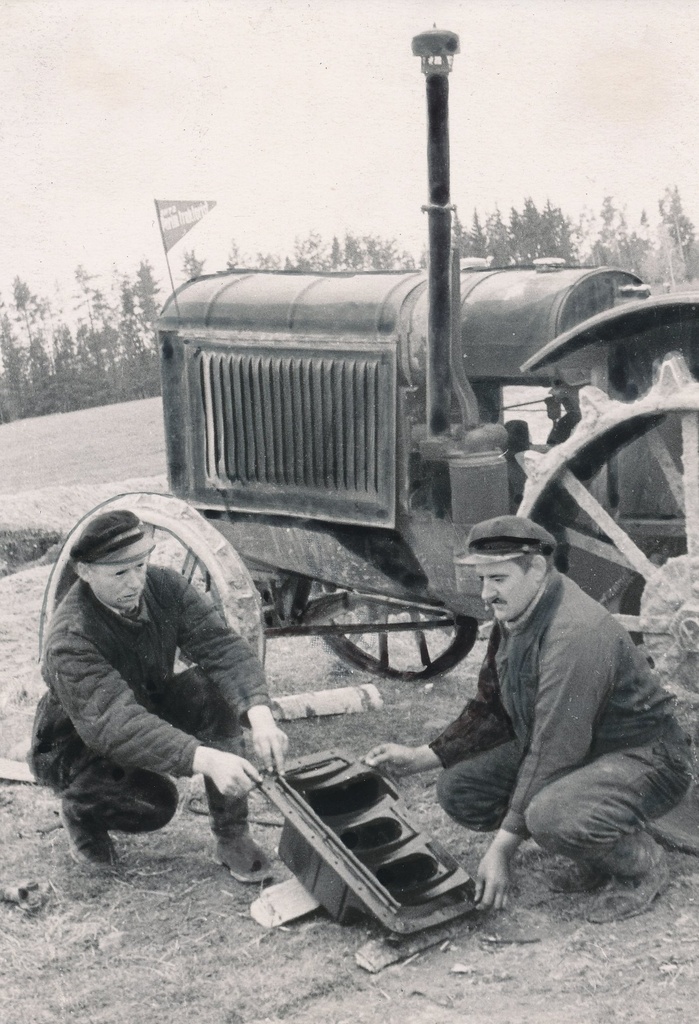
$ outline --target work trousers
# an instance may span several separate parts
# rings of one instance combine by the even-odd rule
[[[166,825],[174,815],[178,802],[178,790],[172,778],[143,768],[125,768],[86,749],[76,763],[76,770],[61,793],[65,809],[70,817],[100,830],[114,830],[132,833],[153,831]],[[155,698],[156,714],[165,721],[195,737],[207,746],[238,754],[243,752],[243,739],[237,713],[223,697],[218,688],[196,667],[171,677],[161,697]],[[230,838],[247,823],[247,800],[224,797],[207,777],[205,783],[213,832],[221,838]]]
[[[679,803],[691,783],[691,760],[689,748],[684,742],[666,742],[658,740],[652,744],[604,754],[558,778],[537,793],[526,808],[524,816],[529,835],[545,850],[579,861],[594,860],[604,856],[622,837],[641,831],[647,822],[666,813]],[[507,811],[523,756],[522,749],[515,740],[447,768],[438,779],[437,792],[440,805],[458,823],[475,831],[494,831],[501,825]]]

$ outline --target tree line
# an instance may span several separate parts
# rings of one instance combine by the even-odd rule
[[[109,293],[95,284],[96,280],[80,265],[75,272],[74,308],[67,314],[47,299],[36,295],[25,281],[15,277],[9,301],[0,300],[0,356],[2,363],[0,382],[0,422],[157,395],[160,390],[159,364],[155,342],[154,331],[159,308],[157,298],[160,290],[149,262],[142,261],[133,277],[122,275],[114,283]]]
[[[81,265],[75,271],[74,307],[67,311],[33,293],[28,283],[15,277],[8,301],[0,300],[0,422],[159,395],[160,389],[159,361],[155,333],[161,290],[149,261],[143,260],[133,275],[119,274],[106,288]],[[530,197],[504,217],[498,208],[483,216],[475,209],[467,227],[456,212],[453,219],[453,245],[462,257],[479,257],[495,267],[526,264],[539,257],[559,257],[574,265],[613,265],[636,273],[646,281],[665,284],[666,290],[699,277],[699,249],[693,224],[685,213],[677,187],[668,187],[658,203],[658,221],[652,225],[645,211],[636,225],[630,226],[626,212],[612,197],[605,197],[598,216],[587,212],[574,221],[549,200],[540,210]],[[314,230],[296,239],[292,253],[285,256],[268,252],[246,254],[232,241],[226,268],[306,272],[413,271],[427,264],[426,249],[417,256],[401,248],[396,238],[347,233],[328,241]],[[188,279],[205,272],[205,263],[192,249],[183,252],[182,269]]]
[[[574,264],[599,266],[610,265],[636,273],[649,283],[666,283],[673,287],[685,281],[692,281],[699,277],[699,251],[694,226],[684,211],[678,187],[667,187],[658,204],[658,219],[653,225],[646,211],[641,212],[638,224],[630,226],[625,209],[610,196],[605,197],[598,216],[586,211],[575,222],[549,202],[539,211],[531,198],[525,199],[522,211],[512,208],[506,220],[498,208],[483,218],[475,210],[469,228],[464,227],[457,214],[454,225],[454,241],[462,256],[487,258],[493,265],[502,266],[529,263],[536,258],[556,256]]]

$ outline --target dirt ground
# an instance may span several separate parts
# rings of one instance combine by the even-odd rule
[[[506,912],[464,920],[454,927],[454,939],[373,977],[355,965],[355,952],[370,938],[383,934],[370,920],[350,927],[336,924],[322,911],[283,928],[266,932],[249,917],[249,904],[256,893],[238,884],[211,860],[212,844],[205,818],[188,811],[185,799],[192,785],[182,784],[183,806],[175,821],[155,835],[117,838],[122,867],[104,878],[83,874],[70,862],[54,796],[29,784],[0,784],[0,832],[3,852],[1,886],[37,881],[48,884],[49,902],[34,916],[9,903],[0,903],[0,1019],[8,1024],[127,1024],[186,1024],[276,1024],[279,1020],[305,1024],[460,1022],[580,1024],[693,1020],[696,1013],[699,865],[695,857],[671,853],[672,885],[652,913],[608,927],[583,922],[585,899],[551,895],[545,880],[551,861],[531,842],[520,854],[515,893]],[[423,685],[381,682],[384,710],[343,718],[287,723],[294,755],[341,747],[358,756],[383,737],[417,742],[437,731],[473,690],[474,670],[484,648],[480,640],[468,662],[427,690]],[[369,681],[370,677],[343,667],[318,641],[274,641],[268,646],[267,666],[272,692],[283,693]],[[5,579],[22,609],[24,639],[11,661],[28,664],[6,720],[16,746],[24,746],[37,687],[33,658],[26,655],[48,570],[41,567]],[[417,824],[442,842],[472,874],[487,842],[451,824],[434,804],[433,775],[403,782],[402,791]],[[263,845],[273,854],[279,834],[279,814],[258,795],[253,802],[254,827]],[[6,692],[17,683],[5,657],[0,678]],[[276,881],[290,875],[277,861]]]
[[[250,918],[249,905],[258,893],[238,884],[212,860],[213,845],[206,818],[188,810],[188,799],[201,783],[181,782],[182,806],[172,823],[155,835],[116,836],[121,862],[117,871],[99,877],[79,871],[69,857],[54,795],[30,784],[0,782],[1,889],[37,881],[46,887],[47,903],[33,915],[11,902],[0,901],[0,1020],[5,1024],[279,1024],[452,1024],[602,1024],[620,1022],[677,1024],[697,1018],[699,859],[671,852],[671,886],[651,913],[610,926],[590,925],[583,920],[586,899],[551,894],[545,878],[552,861],[531,841],[521,849],[512,899],[507,911],[461,919],[451,939],[374,976],[357,967],[355,953],[367,940],[384,934],[370,919],[342,927],[321,911],[280,929],[264,930]],[[417,743],[435,734],[469,698],[485,643],[478,641],[471,657],[432,686],[379,680],[384,709],[356,715],[287,723],[293,756],[341,747],[357,757],[383,738]],[[39,565],[0,580],[0,756],[22,757],[40,687],[36,672],[36,631],[48,567]],[[339,663],[318,640],[277,640],[268,644],[267,667],[271,691],[276,694],[378,681]],[[488,841],[455,826],[434,803],[434,773],[404,781],[401,788],[413,819],[473,873]],[[252,803],[255,832],[272,855],[280,833],[280,815],[257,794]],[[33,515],[49,508],[45,530],[62,530],[55,503],[33,491],[25,499]],[[21,509],[21,492],[0,501],[0,527]],[[69,487],[63,497],[62,516],[83,514],[77,506],[90,500],[89,489],[79,492],[74,508]],[[275,881],[290,877],[286,867],[276,861]],[[145,475],[161,473],[159,465],[138,468]],[[98,484],[96,501],[106,496]]]

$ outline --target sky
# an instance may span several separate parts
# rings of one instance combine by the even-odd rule
[[[632,224],[645,208],[653,224],[664,187],[677,184],[687,213],[699,228],[696,160],[699,155],[699,4],[690,0],[238,0],[0,0],[0,190],[0,297],[7,298],[17,274],[36,292],[49,296],[57,285],[69,307],[78,264],[106,284],[116,271],[133,274],[142,259],[148,259],[167,294],[167,271],[152,200],[216,200],[217,206],[170,253],[175,282],[180,283],[183,252],[193,247],[208,272],[224,268],[233,238],[244,254],[293,252],[294,240],[316,230],[328,240],[347,231],[397,239],[399,247],[420,255],[428,228],[420,206],[427,200],[425,88],[419,60],[411,54],[411,37],[435,24],[459,33],[461,44],[450,78],[452,198],[464,223],[499,206],[505,217],[529,195],[541,206],[549,199],[575,219],[585,208],[597,212],[606,194],[625,205]]]

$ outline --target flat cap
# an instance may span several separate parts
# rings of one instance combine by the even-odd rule
[[[474,565],[510,559],[526,553],[551,554],[556,546],[555,538],[540,525],[527,518],[509,515],[486,520],[473,526],[467,540],[467,554],[458,558],[459,564]]]
[[[70,555],[73,560],[85,563],[126,564],[143,558],[153,550],[152,531],[142,523],[134,513],[128,510],[113,510],[98,515],[89,521],[70,549]]]

